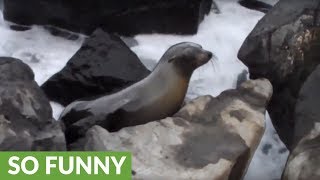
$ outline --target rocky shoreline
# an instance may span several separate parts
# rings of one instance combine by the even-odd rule
[[[94,126],[86,132],[86,137],[73,144],[67,144],[64,135],[65,128],[61,122],[54,120],[49,102],[51,100],[66,105],[78,99],[111,94],[140,80],[150,73],[135,53],[130,50],[129,46],[135,43],[129,39],[121,39],[115,32],[125,35],[146,32],[178,33],[176,34],[196,33],[199,24],[211,8],[211,1],[199,0],[196,5],[186,9],[187,15],[198,20],[189,22],[178,28],[174,24],[180,19],[174,19],[153,32],[153,28],[157,28],[154,24],[143,25],[144,29],[128,29],[128,25],[132,27],[132,18],[140,17],[142,13],[139,4],[131,5],[139,10],[128,13],[125,11],[115,12],[126,16],[120,16],[113,21],[129,23],[120,28],[111,30],[106,26],[96,30],[96,25],[83,26],[87,20],[100,19],[102,17],[79,18],[78,26],[64,23],[69,21],[63,16],[64,21],[48,21],[53,14],[49,12],[39,20],[26,8],[18,13],[17,4],[26,2],[19,0],[4,0],[5,19],[24,25],[38,24],[46,25],[47,23],[78,32],[90,32],[83,45],[62,70],[54,75],[40,87],[35,81],[33,71],[19,59],[4,57],[0,57],[0,151],[60,151],[71,150],[98,151],[129,151],[133,153],[133,163],[134,179],[169,179],[176,177],[183,179],[242,179],[259,144],[265,128],[265,115],[268,110],[279,136],[291,152],[282,180],[303,180],[320,178],[319,167],[320,162],[319,133],[319,77],[319,12],[320,2],[312,0],[280,0],[259,22],[246,39],[239,51],[238,57],[248,67],[251,80],[240,79],[238,88],[224,91],[218,97],[201,96],[185,104],[180,111],[171,117],[142,125],[124,128],[120,131],[111,133],[99,126]],[[158,4],[148,6],[142,11],[149,11],[154,8],[160,10],[155,12],[153,18],[164,15],[158,12],[168,8],[183,6],[175,0],[165,5]],[[68,8],[52,1],[46,0],[45,6],[58,8],[58,12],[68,12]],[[100,1],[96,0],[90,7],[94,9]],[[79,8],[71,17],[83,12]],[[29,18],[20,18],[28,14]],[[33,0],[28,6],[37,2]],[[82,0],[79,6],[87,1]],[[174,27],[167,30],[166,26]],[[185,27],[190,27],[181,31]]]

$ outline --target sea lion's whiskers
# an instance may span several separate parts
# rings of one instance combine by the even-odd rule
[[[215,57],[214,53],[211,59],[210,58],[210,63],[214,72],[215,72],[219,69],[217,67],[218,59],[216,55]]]
[[[214,72],[215,72],[220,68],[216,67],[219,65],[217,64],[218,62],[216,58],[212,58],[211,60],[210,58],[210,63]]]
[[[209,61],[214,72],[216,71],[215,65],[213,60],[211,60]]]

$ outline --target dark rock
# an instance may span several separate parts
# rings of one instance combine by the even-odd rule
[[[264,13],[267,13],[273,6],[263,2],[255,0],[240,0],[239,3],[241,5],[249,9],[260,11]]]
[[[309,75],[320,61],[320,35],[319,0],[281,0],[267,15],[260,20],[254,29],[246,39],[239,52],[238,57],[243,63],[249,67],[250,74],[251,78],[257,78],[264,77],[269,79],[272,83],[274,87],[274,94],[268,108],[273,123],[282,141],[286,144],[289,149],[292,144],[293,131],[294,127],[294,118],[293,118],[296,102],[301,86]]]
[[[65,150],[66,148],[65,139],[60,126],[59,123],[52,118],[52,111],[48,100],[34,80],[34,75],[31,69],[19,60],[12,58],[1,57],[0,60],[0,138],[0,151],[17,151],[40,150]]]
[[[62,37],[69,40],[75,40],[79,39],[79,35],[75,33],[64,30],[51,26],[46,26],[45,29],[49,31],[52,35]]]
[[[320,179],[320,173],[319,169],[320,159],[320,113],[319,109],[320,105],[320,83],[320,65],[318,65],[316,69],[308,78],[303,85],[300,91],[299,97],[297,102],[294,119],[295,125],[293,142],[294,148],[292,152],[289,157],[286,168],[284,173],[283,180],[301,180]]]
[[[26,31],[31,29],[31,27],[29,26],[13,25],[11,25],[10,28],[11,30],[18,31]]]
[[[100,27],[109,32],[116,32],[122,35],[132,35],[140,33],[155,33],[153,32],[164,33],[193,34],[197,32],[198,26],[204,17],[211,9],[212,0],[147,0],[89,0],[70,0],[66,1],[62,0],[31,0],[4,0],[4,18],[17,24],[28,25],[36,24],[41,25],[51,25],[77,32],[87,34],[91,34],[96,28]]]
[[[309,134],[304,137],[293,150],[291,154],[288,159],[282,180],[316,180],[320,179],[320,173],[319,169],[320,159],[320,124],[315,122],[315,126],[311,129]]]
[[[237,81],[237,87],[238,87],[244,82],[248,80],[248,76],[249,72],[247,70],[243,70],[238,76]]]
[[[303,85],[300,91],[298,100],[297,100],[294,118],[295,125],[294,134],[294,144],[296,144],[304,137],[309,134],[314,127],[316,122],[320,124],[320,113],[319,109],[320,105],[320,66],[319,64],[315,71],[311,74]]]
[[[279,148],[278,153],[283,154],[287,152],[288,151],[287,148],[285,148],[285,147],[280,149]]]
[[[119,37],[106,33],[101,30],[97,30],[91,37],[87,39],[78,52],[72,57],[64,68],[53,76],[46,82],[41,87],[50,99],[64,105],[66,105],[78,99],[102,95],[114,92],[128,86],[140,80],[145,77],[150,73],[140,61],[138,57],[133,53]]]
[[[263,154],[268,155],[270,150],[272,149],[272,144],[267,143],[266,145],[265,143],[262,149]]]

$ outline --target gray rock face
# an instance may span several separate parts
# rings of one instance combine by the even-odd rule
[[[319,43],[320,39],[320,32],[319,28],[320,22],[320,15],[319,10],[320,4],[319,0],[281,0],[268,14],[261,19],[245,41],[240,50],[238,56],[243,63],[249,67],[251,78],[268,78],[274,86],[274,94],[269,105],[268,110],[275,127],[280,137],[289,148],[292,146],[294,123],[294,112],[297,99],[301,86],[320,61],[320,47]]]
[[[224,92],[216,98],[209,96],[204,96],[194,100],[186,105],[173,117],[150,123],[143,125],[125,128],[118,132],[110,133],[99,126],[95,126],[88,131],[85,138],[71,146],[71,150],[84,150],[103,151],[107,150],[122,151],[130,151],[133,155],[133,163],[134,179],[239,179],[243,176],[255,150],[258,145],[263,134],[265,114],[267,104],[272,94],[272,87],[269,81],[264,79],[244,82],[237,90],[229,90]]]
[[[320,110],[319,112],[320,104],[320,66],[319,64],[315,71],[311,74],[303,85],[300,91],[296,106],[294,119],[295,123],[294,136],[294,141],[292,141],[296,144],[304,137],[310,133],[313,128],[314,128],[316,123],[320,123]]]
[[[295,116],[295,122],[294,141],[295,147],[288,160],[286,169],[284,175],[284,180],[313,180],[320,179],[320,122],[320,113],[319,109],[320,105],[320,83],[320,64],[316,69],[308,78],[301,89],[297,103],[296,107]]]
[[[311,132],[302,139],[293,151],[290,156],[288,160],[286,168],[284,172],[282,180],[316,180],[320,179],[320,167],[319,169],[320,161],[320,123],[315,123],[315,125]]]
[[[95,29],[100,27],[109,32],[115,32],[124,35],[133,35],[141,33],[152,33],[156,32],[160,33],[193,34],[197,32],[198,26],[205,16],[211,9],[212,0],[123,0],[40,0],[4,0],[4,16],[6,20],[23,25],[51,25],[77,32],[87,34],[91,34]]]
[[[16,59],[1,57],[0,60],[0,151],[9,150],[13,151],[42,150],[65,150],[66,148],[65,139],[60,126],[52,117],[52,111],[48,100],[34,80],[34,75],[31,69],[27,65]]]

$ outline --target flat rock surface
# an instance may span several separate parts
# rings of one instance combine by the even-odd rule
[[[85,150],[102,151],[106,150],[121,151],[131,151],[133,155],[133,174],[134,179],[237,179],[243,176],[254,152],[259,143],[264,131],[264,123],[266,107],[269,100],[272,94],[272,87],[269,81],[262,79],[252,81],[247,81],[240,86],[237,90],[228,90],[224,92],[216,98],[209,96],[202,96],[188,103],[173,117],[150,123],[143,125],[125,128],[116,133],[110,133],[99,126],[95,126],[88,131],[86,137],[71,146],[71,150]]]

